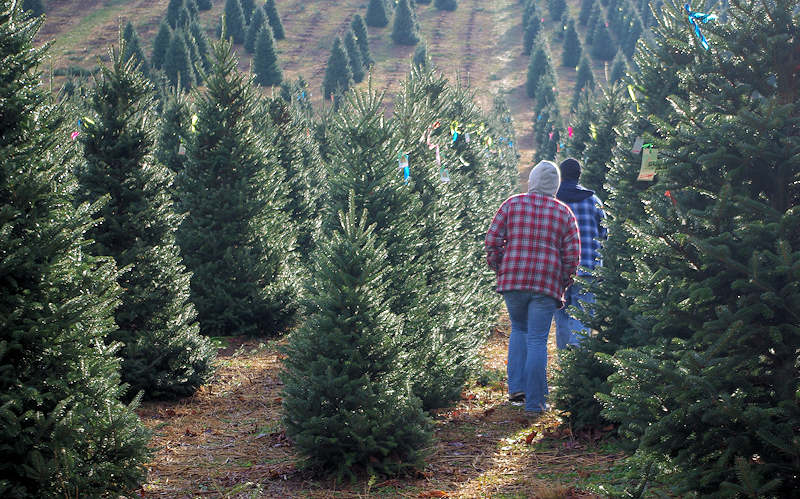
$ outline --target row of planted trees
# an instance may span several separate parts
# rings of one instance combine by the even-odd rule
[[[454,400],[477,364],[476,351],[497,311],[490,277],[482,272],[482,237],[493,209],[513,189],[517,160],[511,149],[490,149],[492,134],[511,136],[505,108],[486,116],[476,108],[470,93],[427,70],[410,75],[389,119],[374,91],[346,95],[341,110],[312,120],[302,84],[284,85],[280,96],[264,100],[238,68],[229,41],[215,43],[205,87],[187,96],[179,92],[158,95],[121,46],[97,75],[88,99],[59,102],[40,85],[39,65],[46,51],[31,46],[42,20],[25,19],[9,0],[0,9],[3,70],[0,187],[0,411],[1,496],[39,497],[125,493],[143,481],[148,434],[133,411],[140,398],[174,398],[191,393],[213,374],[214,349],[208,337],[237,334],[278,336],[293,327],[287,349],[284,408],[287,431],[317,469],[346,475],[367,468],[388,471],[417,465],[430,434],[426,411]]]
[[[701,29],[711,48],[704,50],[680,3],[666,1],[650,40],[639,43],[634,59],[638,69],[631,86],[606,88],[578,104],[570,149],[586,163],[582,182],[604,197],[609,218],[609,238],[603,249],[604,264],[594,285],[597,297],[594,316],[585,318],[597,332],[577,350],[562,354],[555,401],[574,428],[613,423],[633,453],[628,493],[642,494],[651,479],[672,485],[674,493],[716,497],[791,497],[800,486],[800,213],[800,135],[797,128],[800,51],[796,0],[765,2],[730,1],[727,22],[705,23]],[[636,143],[657,152],[655,181],[637,181],[642,165],[642,152],[631,146]]]

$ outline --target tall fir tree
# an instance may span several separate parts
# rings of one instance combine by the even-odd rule
[[[349,89],[352,82],[352,74],[350,70],[348,58],[342,43],[341,39],[337,37],[332,48],[331,53],[327,62],[326,70],[323,82],[323,98],[327,100],[336,94],[343,93]]]
[[[581,0],[580,10],[578,17],[578,22],[580,26],[587,26],[595,1],[596,0]]]
[[[133,393],[143,390],[146,398],[173,398],[191,394],[210,377],[214,352],[209,340],[200,337],[195,308],[189,300],[189,275],[182,263],[174,235],[181,218],[174,212],[170,191],[174,175],[168,168],[154,160],[154,135],[146,122],[154,120],[152,91],[147,80],[116,52],[112,52],[112,68],[103,67],[90,100],[96,119],[85,123],[83,139],[85,162],[78,170],[78,201],[91,203],[108,196],[108,201],[101,210],[102,221],[89,232],[95,242],[90,250],[98,256],[112,256],[119,266],[128,269],[117,279],[123,291],[115,317],[119,329],[109,337],[121,343],[122,379],[131,386]]]
[[[244,43],[246,26],[245,19],[241,5],[240,0],[226,0],[224,15],[224,21],[225,23],[224,30],[226,37],[231,38],[235,44],[240,44]]]
[[[165,88],[161,98],[163,107],[158,127],[155,156],[157,162],[166,166],[176,174],[181,173],[184,168],[186,149],[186,144],[189,133],[190,116],[188,103],[184,93],[180,92],[173,88]],[[173,193],[176,187],[172,185]]]
[[[422,450],[430,440],[430,426],[417,399],[410,391],[408,382],[396,368],[403,354],[393,338],[402,321],[387,308],[384,273],[386,251],[374,233],[374,228],[366,226],[366,214],[358,214],[352,192],[348,210],[339,214],[339,225],[326,232],[314,257],[312,275],[306,290],[312,312],[302,327],[290,336],[284,363],[283,419],[289,436],[314,469],[334,473],[340,479],[346,477],[354,478],[359,468],[371,473],[393,474],[422,465]]]
[[[202,332],[207,335],[237,335],[242,334],[268,336],[281,333],[293,323],[296,309],[296,284],[291,269],[292,262],[293,230],[285,211],[284,172],[273,162],[271,150],[253,128],[254,110],[259,100],[249,80],[237,70],[238,62],[228,41],[220,40],[213,45],[213,66],[206,82],[206,90],[196,96],[197,118],[186,152],[185,170],[178,183],[180,206],[187,214],[177,234],[186,266],[193,274],[191,283],[192,299],[197,308]]]
[[[210,69],[209,48],[209,42],[205,32],[200,26],[198,22],[194,21],[189,25],[189,33],[196,47],[202,68],[202,72],[206,72]],[[199,66],[197,70],[201,69]]]
[[[629,71],[626,59],[622,52],[618,52],[613,61],[609,75],[609,83],[613,84],[626,78]]]
[[[153,49],[151,57],[152,66],[156,69],[162,69],[166,55],[169,49],[171,34],[170,27],[166,21],[162,21],[159,26],[159,30],[153,42]]]
[[[267,0],[264,5],[264,9],[268,19],[269,25],[271,26],[273,34],[275,40],[281,40],[285,39],[285,33],[283,25],[274,0]]]
[[[573,68],[577,67],[580,61],[582,53],[582,48],[580,40],[575,29],[574,20],[570,19],[565,36],[564,40],[562,58],[562,65],[568,67]]]
[[[252,14],[256,6],[255,0],[239,0],[242,11],[244,18],[244,24],[249,25],[251,20]]]
[[[165,16],[165,20],[168,25],[174,30],[179,27],[179,21],[181,9],[185,8],[185,0],[169,0]]]
[[[591,54],[593,58],[605,61],[611,61],[617,52],[617,46],[611,37],[605,23],[602,20],[602,18],[598,18],[592,42]]]
[[[258,35],[253,62],[253,71],[255,75],[254,82],[262,86],[275,86],[280,85],[283,75],[279,65],[272,35],[272,30],[267,26],[263,26]]]
[[[259,32],[266,24],[266,15],[262,7],[258,5],[255,9],[252,16],[251,21],[247,28],[244,45],[245,50],[251,54],[255,52],[256,42]]]
[[[126,60],[133,59],[141,72],[145,75],[149,75],[149,64],[142,49],[139,37],[132,23],[128,21],[125,26],[122,35],[124,41],[125,53],[121,56]]]
[[[577,72],[575,85],[572,103],[573,107],[576,105],[580,96],[584,91],[593,89],[595,85],[595,81],[588,57],[584,55],[581,59]]]
[[[356,41],[355,36],[352,31],[348,31],[344,40],[344,44],[354,82],[358,83],[362,81],[364,77],[364,65],[361,58],[361,53]]]
[[[533,47],[527,72],[526,85],[526,93],[529,98],[534,98],[538,89],[540,80],[542,76],[552,71],[552,67],[546,46],[546,43],[543,35],[537,37]]]
[[[194,85],[195,77],[190,53],[186,43],[186,38],[183,31],[174,31],[171,36],[169,46],[164,61],[163,68],[170,84],[175,87],[184,90],[188,90]]]
[[[361,54],[362,61],[365,67],[369,68],[374,62],[372,59],[369,47],[369,39],[366,25],[362,17],[358,14],[356,14],[351,23],[351,28],[356,38]]]
[[[566,0],[547,0],[547,5],[551,20],[556,21],[560,21],[567,8]]]
[[[541,29],[542,24],[538,15],[531,15],[525,28],[523,39],[523,55],[530,55],[535,41]]]
[[[392,39],[395,44],[404,45],[416,45],[419,41],[419,28],[415,14],[409,0],[399,0],[394,16],[392,35]]]
[[[384,27],[388,25],[389,21],[386,10],[386,6],[384,0],[370,0],[367,8],[366,17],[366,22],[367,26],[376,27]]]
[[[450,11],[455,11],[458,6],[457,0],[434,0],[434,5],[437,9],[441,10]]]
[[[118,344],[106,345],[106,337],[115,330],[114,313],[121,292],[115,280],[120,274],[111,258],[97,258],[85,251],[89,243],[85,233],[94,224],[92,217],[101,204],[74,206],[74,152],[64,145],[69,132],[65,110],[52,102],[41,84],[39,67],[46,53],[32,44],[44,18],[25,21],[16,1],[0,1],[0,55],[4,82],[0,89],[0,153],[4,159],[0,164],[0,275],[0,413],[0,451],[3,455],[0,496],[30,498],[71,496],[76,490],[93,497],[131,495],[145,478],[149,434],[132,409],[119,401],[125,390],[119,378]]]

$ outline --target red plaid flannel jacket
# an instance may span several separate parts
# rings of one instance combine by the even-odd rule
[[[503,203],[495,215],[485,239],[488,266],[497,273],[497,292],[523,290],[546,295],[562,300],[564,292],[572,282],[580,261],[580,238],[576,219],[569,207],[560,201],[534,192],[512,196]]]

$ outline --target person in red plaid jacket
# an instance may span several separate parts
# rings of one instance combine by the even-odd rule
[[[580,261],[580,238],[576,219],[569,207],[555,198],[560,182],[559,170],[553,162],[542,161],[532,169],[529,179],[529,192],[510,197],[501,205],[493,219],[485,240],[488,266],[497,273],[497,291],[503,294],[511,322],[507,369],[508,377],[509,399],[513,402],[525,399],[525,411],[539,414],[548,408],[545,399],[548,393],[546,375],[548,334],[555,310],[564,307],[564,292],[572,283]]]

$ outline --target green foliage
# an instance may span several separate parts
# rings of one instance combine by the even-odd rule
[[[332,48],[326,67],[326,71],[323,82],[323,96],[325,100],[330,99],[333,95],[346,92],[350,87],[352,80],[352,73],[350,69],[348,57],[343,46],[341,39],[337,37]]]
[[[591,44],[592,42],[591,54],[593,58],[605,61],[609,61],[613,59],[617,51],[617,46],[611,37],[606,27],[601,18],[599,18],[595,28]]]
[[[563,15],[567,8],[566,0],[547,0],[547,5],[551,20],[556,21],[560,21]]]
[[[395,44],[402,45],[416,45],[419,41],[419,26],[413,8],[408,0],[399,0],[394,17],[392,35],[392,39]]]
[[[618,52],[613,61],[611,69],[609,76],[609,83],[612,84],[623,81],[627,81],[627,75],[629,71],[628,65],[626,60],[622,52]]]
[[[596,0],[581,0],[581,4],[579,13],[578,18],[578,22],[580,26],[587,26],[595,1]]]
[[[363,18],[358,14],[356,14],[351,23],[351,28],[356,38],[361,54],[361,58],[364,66],[368,68],[374,64],[369,47],[369,41],[366,24],[364,22]]]
[[[132,63],[112,52],[112,68],[103,67],[90,100],[95,119],[84,123],[83,143],[85,162],[78,170],[78,201],[92,203],[104,197],[109,199],[100,212],[103,220],[88,232],[94,241],[90,251],[98,256],[112,256],[124,271],[117,280],[123,291],[115,316],[119,329],[109,337],[121,343],[122,379],[131,386],[133,393],[143,390],[146,398],[171,398],[188,395],[205,382],[211,374],[214,352],[210,343],[200,336],[194,307],[189,300],[189,275],[182,264],[173,235],[182,218],[174,213],[170,191],[174,175],[166,166],[153,161],[154,135],[146,122],[154,117],[152,90],[141,74],[133,70]]]
[[[185,8],[185,0],[169,0],[165,17],[166,22],[173,30],[179,28],[179,21],[181,9]]]
[[[245,50],[249,53],[254,53],[257,39],[259,32],[266,24],[266,14],[261,6],[257,6],[254,11],[250,23],[247,28],[244,45]]]
[[[367,8],[366,17],[366,25],[373,27],[384,27],[388,25],[389,21],[386,10],[386,6],[383,0],[370,0]]]
[[[431,60],[428,54],[427,47],[427,43],[423,42],[416,47],[414,54],[412,58],[412,66],[423,69],[429,67],[431,64]]]
[[[170,45],[171,31],[167,22],[162,20],[159,27],[159,30],[153,42],[153,51],[151,57],[151,62],[154,68],[158,69],[162,69]]]
[[[361,53],[356,41],[355,37],[352,31],[348,31],[344,40],[344,44],[348,59],[349,66],[352,74],[353,80],[356,83],[361,82],[365,76],[364,71],[364,65],[361,59]]]
[[[584,55],[581,60],[577,70],[576,80],[573,101],[573,107],[577,102],[582,92],[593,89],[595,85],[594,76],[588,58]]]
[[[189,135],[190,114],[188,105],[184,94],[171,88],[161,99],[163,108],[156,141],[155,158],[157,162],[166,166],[176,174],[183,172],[185,159],[185,144]]]
[[[542,36],[538,36],[533,46],[530,60],[527,72],[526,87],[526,93],[528,97],[535,98],[539,87],[540,81],[544,75],[550,74],[553,72],[545,40]]]
[[[267,26],[263,26],[259,33],[256,44],[253,62],[253,68],[255,76],[254,81],[258,84],[264,86],[275,86],[280,84],[283,78],[281,70],[279,66],[272,35],[272,30]]]
[[[32,16],[36,17],[40,16],[45,13],[45,9],[43,0],[23,0],[21,4],[22,11],[29,13]]]
[[[240,44],[244,43],[245,35],[245,26],[246,28],[245,17],[241,5],[240,0],[226,0],[224,15],[224,32],[226,37],[232,39],[234,44]]]
[[[239,0],[242,11],[244,18],[244,24],[249,25],[251,21],[252,14],[256,6],[255,0]]]
[[[209,50],[209,44],[207,36],[198,23],[193,21],[189,26],[189,31],[187,35],[190,35],[193,42],[197,50],[199,60],[199,64],[196,64],[196,74],[198,74],[198,82],[205,77],[201,75],[210,69]]]
[[[574,21],[570,19],[567,29],[564,41],[562,59],[562,65],[568,67],[577,67],[582,55],[582,47],[575,28]]]
[[[106,345],[106,336],[115,330],[114,311],[121,291],[115,280],[120,274],[111,258],[98,258],[84,252],[89,242],[85,235],[100,204],[74,206],[72,195],[75,188],[73,149],[64,143],[74,122],[43,91],[38,68],[45,51],[32,45],[43,19],[23,21],[21,11],[12,12],[12,1],[0,1],[0,54],[4,82],[0,90],[0,150],[4,159],[0,165],[0,280],[0,455],[0,496],[21,498],[66,497],[78,490],[90,497],[130,495],[145,478],[148,433],[134,412],[135,402],[128,407],[119,401],[125,390],[120,384],[119,363],[114,354],[120,345]]]
[[[169,47],[166,53],[163,66],[164,71],[169,82],[172,86],[184,90],[188,90],[194,85],[195,79],[195,75],[189,50],[187,46],[185,33],[179,30],[172,33],[170,40]]]
[[[274,0],[267,0],[264,6],[264,9],[271,27],[273,34],[275,40],[283,40],[285,37],[285,32]]]
[[[455,11],[458,6],[457,0],[434,0],[434,5],[437,9],[441,10],[450,11]]]
[[[204,11],[211,10],[212,6],[212,4],[211,0],[197,0],[197,6],[199,11]]]
[[[127,22],[122,33],[122,38],[124,41],[125,52],[121,55],[125,61],[133,59],[135,64],[144,75],[149,75],[149,65],[141,47],[138,35],[132,23]]]
[[[291,335],[286,351],[283,404],[285,428],[300,452],[307,457],[307,465],[317,470],[333,472],[339,479],[346,477],[355,478],[354,472],[361,469],[369,473],[393,474],[422,466],[423,450],[430,440],[430,427],[417,399],[410,391],[408,384],[396,367],[403,355],[395,339],[395,332],[403,327],[401,320],[388,309],[384,271],[386,251],[374,232],[374,226],[366,226],[367,214],[359,215],[351,193],[349,210],[340,214],[340,225],[327,231],[314,256],[312,278],[307,287],[310,314],[303,326]]]
[[[525,28],[523,43],[523,54],[527,55],[531,54],[534,43],[541,29],[542,23],[537,13],[533,15],[531,15]]]
[[[279,334],[292,324],[296,308],[296,284],[290,270],[293,262],[290,252],[294,243],[294,232],[285,212],[285,174],[276,163],[271,149],[253,128],[255,107],[260,102],[250,82],[237,69],[237,62],[229,42],[219,41],[213,45],[214,53],[212,69],[206,82],[206,91],[195,96],[197,119],[186,149],[185,169],[178,182],[180,205],[187,215],[177,234],[186,266],[193,274],[191,285],[192,300],[196,305],[203,333],[209,336],[248,334],[265,336]]]

